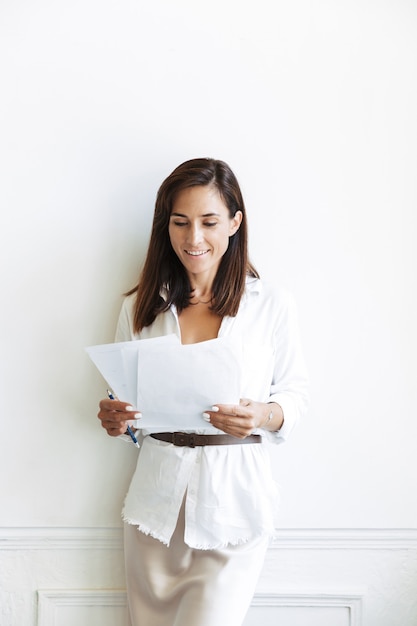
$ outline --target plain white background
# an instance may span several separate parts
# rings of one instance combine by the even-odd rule
[[[288,444],[274,449],[274,468],[282,490],[281,526],[285,528],[417,528],[416,413],[416,284],[417,6],[412,0],[285,2],[233,0],[193,1],[74,0],[69,2],[3,0],[0,8],[1,250],[1,526],[120,526],[120,508],[135,459],[135,449],[106,437],[96,418],[98,400],[105,394],[105,385],[84,353],[84,346],[111,341],[123,293],[134,284],[147,243],[155,195],[160,182],[184,159],[208,155],[228,161],[240,180],[248,209],[252,259],[264,278],[288,287],[295,294],[312,388],[312,407]]]

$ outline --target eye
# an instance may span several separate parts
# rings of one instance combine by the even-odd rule
[[[213,227],[217,225],[217,222],[206,222],[205,221],[204,226],[209,227]]]
[[[187,224],[186,222],[182,222],[176,221],[174,220],[173,222],[175,226],[182,227],[186,226]]]

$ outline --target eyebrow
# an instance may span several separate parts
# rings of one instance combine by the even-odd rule
[[[205,218],[210,217],[217,216],[215,217],[220,217],[220,214],[213,212],[211,213],[207,213],[200,216],[199,217]],[[188,216],[177,212],[172,212],[170,217],[174,216],[188,219]]]

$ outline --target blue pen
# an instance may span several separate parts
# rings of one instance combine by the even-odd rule
[[[133,442],[138,448],[140,447],[138,442],[132,430],[128,424],[127,428],[127,432],[131,438]],[[107,388],[107,392],[109,399],[114,400],[116,399],[112,392],[108,389]]]

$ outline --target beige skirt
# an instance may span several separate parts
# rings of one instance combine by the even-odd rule
[[[229,626],[241,626],[250,605],[263,564],[268,543],[268,537],[262,537],[240,545],[213,550],[199,550],[191,548],[184,543],[184,504],[169,547],[139,531],[135,525],[125,523],[125,563],[129,612],[131,626],[218,626],[223,623]]]

